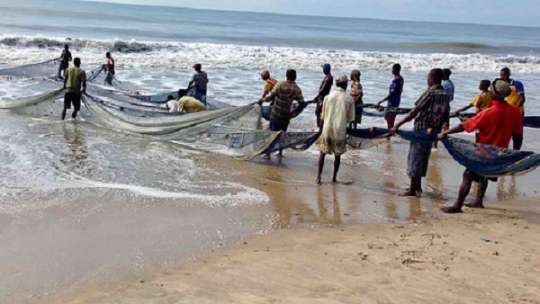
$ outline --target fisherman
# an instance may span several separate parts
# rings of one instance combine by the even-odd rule
[[[260,75],[262,80],[264,81],[264,85],[262,97],[263,98],[267,97],[271,92],[275,85],[278,83],[276,79],[271,78],[270,72],[267,70],[263,70]]]
[[[296,83],[297,73],[293,68],[286,71],[286,81],[279,82],[268,96],[259,100],[259,104],[266,102],[273,102],[273,104],[270,116],[270,131],[277,131],[286,132],[291,119],[293,118],[293,102],[296,101],[300,104],[300,109],[305,107],[304,99],[301,88]],[[279,152],[279,157],[282,157],[282,149]],[[271,158],[268,153],[265,158]]]
[[[206,72],[202,71],[202,65],[198,63],[193,66],[195,73],[192,78],[192,79],[189,83],[188,87],[189,95],[195,98],[201,102],[206,105],[207,93],[207,85],[209,81],[208,77]]]
[[[69,67],[69,62],[72,60],[72,56],[70,51],[69,50],[69,45],[65,44],[62,52],[59,59],[60,59],[60,63],[58,71],[58,75],[57,75],[59,79],[64,79],[66,72],[66,71]]]
[[[170,113],[194,113],[208,110],[207,108],[202,102],[191,96],[188,96],[188,91],[184,89],[180,89],[177,94],[178,94],[178,99],[176,99],[171,95],[168,96],[165,108],[169,110]]]
[[[355,107],[355,120],[351,123],[351,127],[355,129],[357,128],[357,125],[361,124],[362,117],[363,111],[363,89],[362,85],[360,81],[361,73],[360,71],[356,69],[351,72],[351,92],[350,94],[353,100]]]
[[[333,92],[326,97],[323,104],[321,114],[321,124],[322,132],[319,141],[320,155],[318,163],[318,167],[317,184],[321,184],[321,176],[323,171],[326,154],[334,154],[335,158],[334,165],[334,169],[332,182],[337,182],[337,177],[340,165],[341,155],[346,152],[347,138],[347,125],[355,120],[355,105],[352,97],[346,92],[348,84],[347,76],[343,75],[336,79],[336,87]]]
[[[401,65],[397,63],[392,66],[392,73],[394,77],[390,85],[389,90],[389,94],[385,98],[378,102],[377,106],[380,107],[386,101],[389,108],[386,112],[385,119],[387,123],[388,129],[392,129],[394,127],[395,119],[397,115],[396,111],[398,107],[399,108],[404,85],[404,80],[400,73],[401,71]]]
[[[447,69],[443,69],[444,76],[443,78],[442,85],[450,99],[450,103],[451,102],[454,100],[454,96],[455,88],[453,81],[450,78],[451,74],[452,76],[452,72],[450,69],[446,68]]]
[[[511,105],[515,106],[519,108],[524,117],[524,105],[526,101],[524,86],[522,82],[511,78],[511,73],[510,68],[506,67],[500,70],[500,78],[505,81],[510,85],[511,89],[511,94],[507,98],[507,102]],[[522,146],[523,141],[523,137],[515,137],[512,141],[514,150],[520,150]]]
[[[478,130],[478,141],[480,144],[491,145],[506,149],[508,146],[512,137],[523,137],[523,122],[520,110],[516,107],[510,105],[505,99],[510,95],[512,90],[509,84],[505,81],[499,79],[494,81],[490,89],[493,97],[492,106],[451,130],[448,130],[439,135],[439,139],[444,139],[447,135],[465,131],[470,132]],[[466,169],[463,175],[463,179],[457,200],[454,205],[447,207],[443,207],[442,211],[446,213],[460,213],[471,188],[472,182],[476,182],[480,185],[474,203],[465,205],[471,208],[484,208],[483,201],[488,185],[489,178],[477,174],[468,169]]]
[[[433,69],[429,72],[427,82],[428,88],[421,96],[415,104],[415,108],[392,129],[390,130],[390,134],[395,134],[402,125],[414,119],[414,131],[428,134],[428,135],[440,133],[442,129],[447,128],[447,123],[449,120],[449,97],[441,84],[443,76],[443,69]],[[430,157],[432,144],[418,141],[411,141],[409,150],[408,161],[408,168],[407,172],[410,179],[410,187],[401,196],[415,196],[420,197],[422,193],[422,178],[426,176]]]
[[[327,63],[322,65],[322,69],[325,76],[323,80],[320,85],[318,94],[314,100],[317,104],[315,113],[317,120],[317,126],[321,129],[321,124],[320,117],[322,109],[324,98],[330,93],[333,83],[333,77],[331,73],[331,65]]]
[[[72,114],[72,118],[75,119],[76,118],[81,106],[81,95],[86,92],[86,75],[85,71],[80,68],[81,62],[80,58],[74,58],[74,67],[69,68],[65,73],[66,74],[64,82],[65,95],[64,98],[64,108],[62,112],[62,120],[64,120],[66,115],[66,111],[71,108],[72,104],[74,108]]]
[[[110,51],[109,53],[108,51],[106,54],[107,63],[103,65],[103,68],[107,73],[105,80],[105,83],[109,85],[112,85],[112,82],[114,78],[115,72],[115,61],[111,55]]]
[[[456,116],[463,112],[464,112],[473,107],[475,108],[475,112],[478,113],[490,107],[492,100],[492,95],[489,90],[492,81],[486,80],[481,80],[479,86],[480,94],[473,98],[470,104],[454,112],[452,116]]]

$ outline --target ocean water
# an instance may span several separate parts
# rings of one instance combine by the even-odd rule
[[[41,303],[42,296],[130,275],[135,278],[146,271],[179,263],[250,235],[299,224],[335,224],[400,220],[431,214],[437,202],[454,200],[461,169],[445,154],[436,152],[426,187],[431,194],[421,203],[407,204],[395,199],[397,190],[405,181],[405,144],[352,152],[343,161],[343,176],[354,184],[330,189],[312,187],[316,149],[288,156],[281,164],[259,161],[247,163],[144,137],[100,129],[85,121],[63,123],[56,117],[23,115],[0,110],[0,243],[0,272],[11,274],[0,279],[0,303]],[[433,67],[452,68],[457,92],[453,107],[463,107],[476,94],[479,80],[497,78],[499,69],[508,65],[525,86],[527,98],[526,110],[529,115],[540,115],[540,28],[390,21],[363,19],[295,16],[53,0],[0,1],[0,68],[42,61],[59,56],[64,43],[70,43],[73,55],[82,58],[84,68],[89,70],[104,62],[104,52],[112,51],[117,63],[117,77],[149,93],[185,87],[190,78],[192,64],[200,61],[210,76],[209,98],[235,105],[243,105],[257,100],[263,91],[258,72],[268,68],[276,79],[283,79],[287,68],[298,69],[298,81],[307,100],[315,96],[322,77],[321,63],[332,63],[335,74],[348,74],[353,69],[361,69],[366,102],[376,102],[385,96],[392,77],[390,69],[395,62],[402,63],[405,82],[403,105],[410,106],[426,87],[426,74]],[[490,190],[489,199],[500,200],[536,194],[537,172],[520,179],[505,180]],[[26,79],[0,81],[0,99],[31,95],[56,85]],[[291,126],[304,131],[315,128],[314,109],[309,107]],[[538,130],[527,129],[525,149],[540,151]],[[385,126],[382,119],[365,117],[363,126]]]

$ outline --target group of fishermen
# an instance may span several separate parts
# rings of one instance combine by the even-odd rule
[[[62,120],[65,119],[67,112],[73,105],[72,118],[75,119],[81,107],[81,100],[82,96],[86,91],[86,86],[87,76],[85,71],[79,67],[82,65],[79,57],[73,58],[68,46],[66,43],[59,59],[60,62],[57,77],[63,80],[65,93],[64,98],[64,107],[62,113]],[[172,112],[190,112],[188,113],[203,111],[207,110],[206,101],[208,78],[207,74],[202,69],[202,64],[195,64],[192,68],[196,71],[188,85],[188,88],[179,90],[176,98],[170,94],[165,105],[166,109]],[[105,80],[105,84],[112,86],[115,74],[115,61],[110,52],[105,53],[106,63],[102,65],[101,70],[106,73]],[[69,68],[69,64],[73,60],[73,67]]]
[[[503,68],[500,72],[500,77],[493,81],[482,80],[479,87],[480,93],[469,105],[452,113],[450,105],[454,98],[455,86],[451,79],[452,70],[436,68],[431,70],[427,76],[427,88],[417,100],[413,109],[406,116],[396,123],[397,110],[400,106],[404,83],[400,64],[393,64],[392,69],[393,78],[390,85],[388,95],[378,102],[377,106],[387,103],[385,116],[390,136],[397,134],[403,125],[414,120],[414,131],[423,134],[437,136],[438,140],[442,140],[450,134],[465,132],[476,132],[476,143],[490,145],[507,149],[512,139],[514,150],[520,150],[523,140],[523,123],[525,96],[523,84],[511,78],[510,68]],[[286,81],[279,82],[272,78],[268,71],[262,71],[261,77],[265,84],[262,96],[258,103],[272,102],[270,129],[274,131],[286,131],[292,118],[296,117],[308,103],[317,103],[316,120],[321,133],[318,142],[320,152],[316,182],[320,184],[326,155],[331,154],[335,156],[333,176],[332,181],[336,183],[342,155],[346,152],[348,128],[355,128],[361,121],[363,110],[363,88],[360,81],[361,71],[353,70],[349,79],[345,74],[335,79],[335,89],[331,91],[333,81],[330,64],[322,65],[324,76],[318,94],[312,102],[305,102],[301,89],[296,83],[296,70],[286,71]],[[410,179],[410,185],[402,196],[422,196],[422,179],[426,176],[433,143],[418,141],[410,141],[407,172]],[[443,213],[461,213],[464,202],[470,191],[473,181],[479,184],[475,201],[467,206],[473,208],[484,208],[483,201],[487,189],[489,178],[481,176],[469,170],[465,170],[457,201],[451,206],[442,208]],[[450,128],[450,118],[473,107],[477,114],[454,128]],[[293,106],[294,101],[298,102],[298,107]]]
[[[450,134],[462,132],[476,132],[476,142],[507,149],[512,139],[514,150],[520,150],[523,140],[523,121],[525,97],[523,83],[512,79],[510,69],[504,67],[500,72],[500,77],[493,81],[481,80],[479,88],[481,92],[468,106],[451,113],[450,104],[453,100],[455,87],[450,77],[452,73],[449,69],[432,69],[427,76],[427,88],[417,100],[413,109],[406,116],[396,123],[397,110],[400,106],[404,83],[400,64],[394,64],[391,71],[393,76],[387,96],[378,102],[377,106],[387,103],[385,116],[390,136],[395,135],[404,124],[414,120],[414,131],[430,135],[437,135],[440,141]],[[316,183],[320,184],[326,156],[332,153],[335,157],[332,181],[336,183],[342,156],[347,151],[347,128],[355,128],[361,123],[364,106],[363,101],[363,89],[360,79],[362,73],[358,70],[352,70],[350,78],[344,75],[335,78],[335,88],[332,92],[334,81],[330,64],[324,64],[322,68],[324,75],[317,95],[311,102],[305,102],[301,88],[296,84],[297,72],[292,69],[286,70],[286,81],[278,81],[273,79],[268,71],[263,71],[260,76],[264,82],[264,89],[259,104],[271,101],[270,130],[286,132],[291,120],[297,116],[311,103],[316,103],[316,122],[320,132],[318,143],[320,151]],[[73,58],[74,67],[68,68],[72,57],[67,44],[61,56],[58,76],[64,79],[65,98],[62,119],[66,117],[66,110],[74,106],[72,117],[76,119],[81,103],[81,96],[86,90],[86,72],[80,68],[81,62],[80,58]],[[195,72],[187,90],[179,90],[177,98],[170,96],[166,107],[172,112],[196,112],[206,110],[206,100],[208,77],[199,63],[193,66]],[[422,179],[426,176],[433,144],[420,141],[411,141],[409,149],[407,174],[410,178],[410,185],[402,196],[422,196]],[[458,198],[454,205],[442,209],[445,213],[461,213],[464,202],[470,191],[472,182],[480,183],[474,203],[467,206],[474,208],[483,208],[483,202],[489,179],[466,169],[463,175],[463,179]],[[477,114],[454,128],[449,128],[450,117],[471,108],[475,108]],[[115,71],[115,64],[111,54],[106,52],[107,63],[102,66],[107,73],[106,83],[112,84]],[[265,156],[270,159],[270,153]]]

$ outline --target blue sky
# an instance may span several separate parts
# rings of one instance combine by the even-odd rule
[[[176,6],[225,10],[235,10],[280,13],[350,17],[427,21],[457,22],[491,24],[519,25],[530,26],[540,26],[540,0],[534,0],[435,0],[196,0],[108,0],[107,2]]]

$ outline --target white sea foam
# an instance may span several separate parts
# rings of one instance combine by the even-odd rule
[[[404,69],[415,71],[426,71],[436,66],[452,68],[464,72],[480,72],[488,70],[497,70],[504,66],[508,66],[518,73],[540,73],[540,56],[491,55],[477,53],[467,54],[435,53],[424,54],[387,52],[362,52],[353,50],[337,49],[285,47],[207,43],[105,40],[76,39],[69,41],[76,56],[81,56],[86,63],[98,63],[103,61],[103,52],[110,50],[118,53],[120,67],[127,69],[189,69],[193,62],[203,62],[208,69],[284,69],[290,67],[306,70],[319,70],[321,63],[330,62],[338,69],[348,69],[359,67],[363,69],[386,70],[395,62],[400,62]],[[0,37],[0,57],[3,65],[16,65],[41,61],[45,59],[59,56],[61,47],[66,41],[62,39],[31,37]]]

